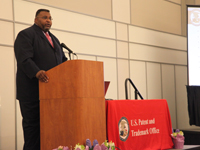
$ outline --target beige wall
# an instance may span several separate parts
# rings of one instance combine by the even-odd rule
[[[179,34],[180,36],[181,32],[181,5],[179,4],[172,3],[168,1],[158,0],[153,0],[149,1],[143,0],[131,0],[132,5],[131,6],[131,24],[147,28],[153,29],[170,33]]]
[[[21,118],[18,103],[15,99],[15,61],[13,49],[13,43],[16,36],[19,31],[33,24],[34,16],[37,9],[42,8],[46,8],[50,10],[53,18],[53,25],[51,30],[57,37],[77,54],[79,59],[104,61],[104,79],[112,82],[111,83],[107,93],[106,98],[119,99],[125,99],[124,84],[126,78],[131,78],[145,99],[166,99],[169,106],[173,128],[188,129],[197,129],[197,127],[189,126],[187,107],[187,98],[185,85],[187,84],[187,55],[186,22],[186,4],[199,4],[199,1],[171,0],[153,0],[149,1],[143,0],[78,0],[74,1],[66,0],[55,1],[51,0],[0,0],[0,70],[1,68],[0,80],[0,150],[10,149],[21,150],[23,143],[23,136],[21,124]],[[133,89],[131,88],[129,98],[134,99]],[[67,57],[67,51],[65,51]]]
[[[37,2],[35,3],[44,4],[50,6],[56,7],[62,9],[68,10],[69,11],[73,11],[85,14],[88,14],[94,16],[110,19],[112,18],[112,0],[77,0],[74,1],[70,0],[59,0],[59,2],[54,0],[26,0],[28,1]]]
[[[127,23],[138,26],[157,30],[177,34],[181,34],[181,0],[153,0],[149,1],[143,0],[120,0],[116,1],[106,0],[95,0],[97,1],[89,0],[83,0],[85,1],[79,0],[74,1],[68,0],[60,0],[59,2],[52,0],[29,0],[27,1],[35,2],[39,4],[46,4],[46,5],[64,9],[67,10],[98,17],[107,19],[111,19],[122,22]]]

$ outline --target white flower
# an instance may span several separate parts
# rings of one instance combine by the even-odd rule
[[[109,146],[111,147],[115,147],[115,146],[114,142],[110,141],[112,142],[109,142]]]

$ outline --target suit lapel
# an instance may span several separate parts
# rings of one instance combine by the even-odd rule
[[[40,28],[39,26],[38,28],[38,26],[34,24],[34,26],[38,35],[43,39],[50,45],[52,49],[56,49],[55,46],[57,44],[54,44],[55,43],[55,41],[51,35],[52,35],[49,31],[49,34],[51,36],[52,42],[53,42],[54,46],[55,47],[52,46],[43,32]]]

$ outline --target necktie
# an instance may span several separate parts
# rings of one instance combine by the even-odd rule
[[[45,34],[48,40],[52,46],[53,47],[54,47],[53,43],[51,39],[51,38],[47,32]]]

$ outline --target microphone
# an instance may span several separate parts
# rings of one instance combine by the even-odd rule
[[[68,50],[70,54],[71,53],[74,54],[72,50],[67,47],[64,43],[61,43],[60,46]]]

